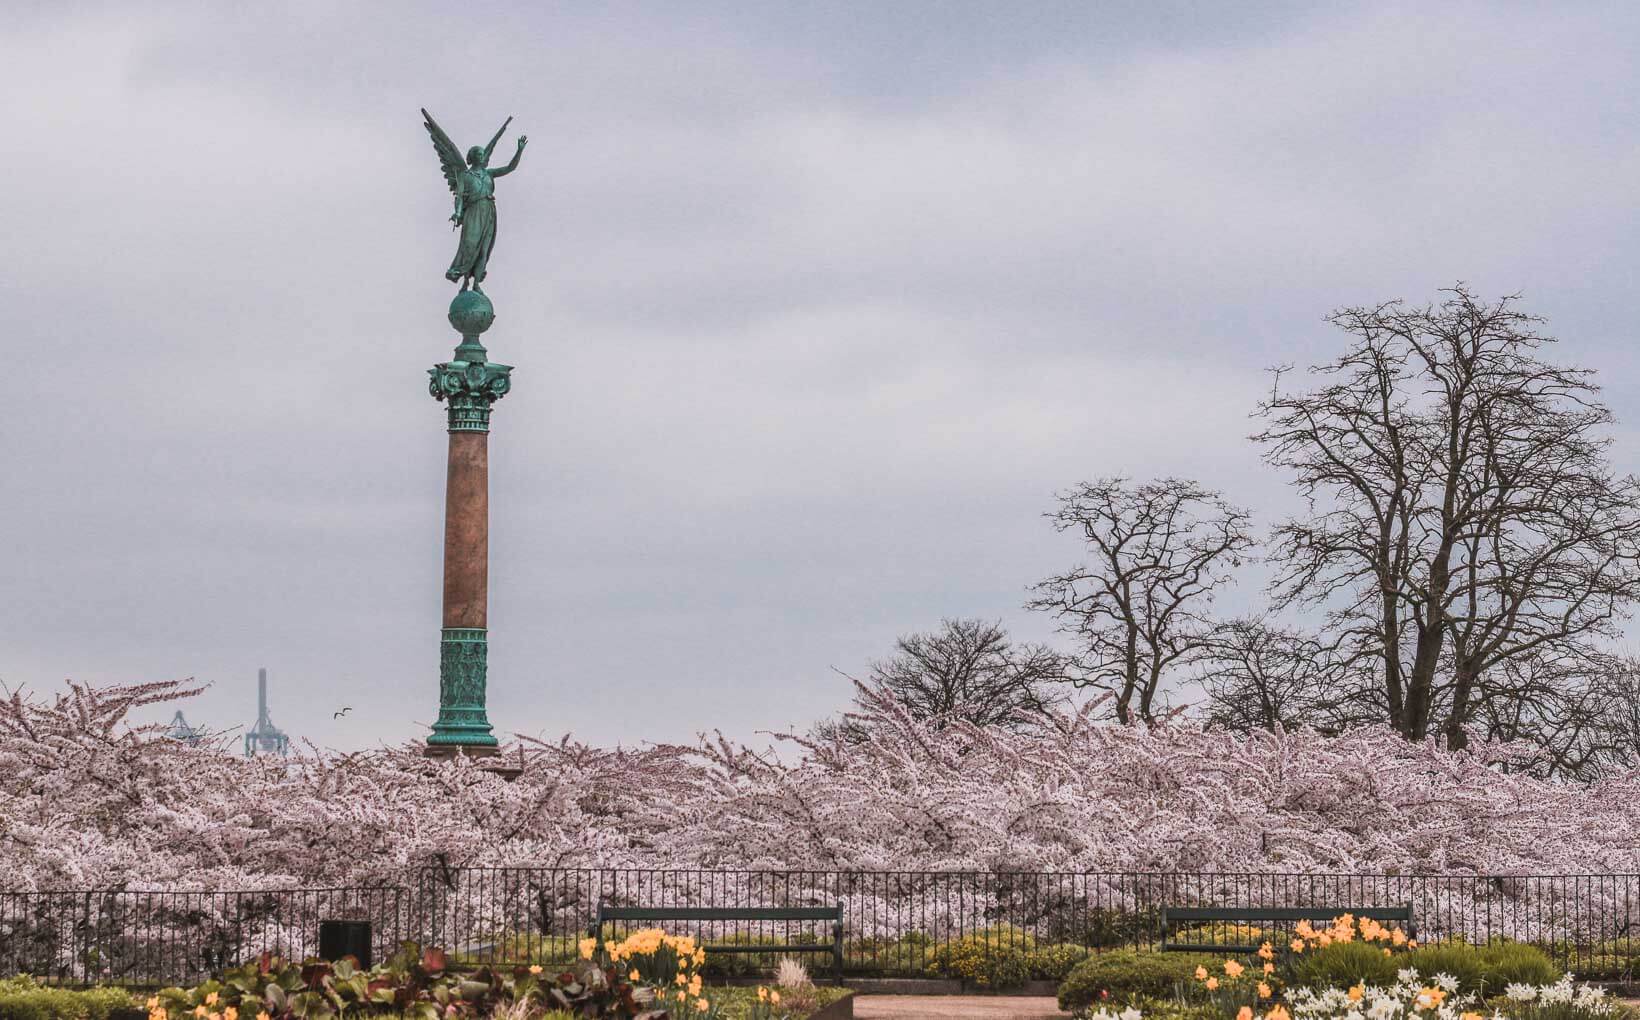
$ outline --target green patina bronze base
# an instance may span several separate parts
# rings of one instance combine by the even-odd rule
[[[487,634],[485,629],[463,628],[443,628],[440,655],[440,714],[427,741],[430,748],[457,750],[470,749],[480,753],[499,746],[486,714]]]

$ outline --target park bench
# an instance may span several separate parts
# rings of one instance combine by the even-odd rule
[[[837,985],[842,985],[843,963],[843,904],[839,902],[833,907],[642,907],[618,906],[600,903],[594,924],[589,928],[589,935],[598,938],[606,922],[653,922],[676,921],[706,922],[743,921],[831,921],[831,938],[829,942],[783,944],[744,944],[726,943],[708,944],[701,938],[702,947],[708,953],[825,953],[832,955]]]
[[[1408,938],[1415,938],[1413,906],[1409,903],[1401,906],[1381,907],[1203,907],[1162,906],[1160,913],[1161,949],[1165,951],[1220,952],[1255,952],[1260,947],[1227,944],[1178,942],[1171,938],[1173,926],[1181,923],[1197,926],[1203,924],[1256,924],[1260,922],[1289,922],[1306,921],[1327,923],[1344,914],[1368,918],[1381,922],[1399,922]]]

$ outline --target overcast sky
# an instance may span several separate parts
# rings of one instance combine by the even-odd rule
[[[451,355],[449,198],[417,110],[428,106],[461,147],[486,141],[508,114],[532,141],[519,171],[499,182],[491,356],[518,368],[491,432],[490,713],[498,730],[629,743],[805,726],[847,702],[849,674],[946,615],[1001,619],[1022,638],[1050,638],[1051,623],[1021,609],[1028,584],[1079,560],[1079,547],[1042,520],[1060,489],[1103,474],[1195,476],[1274,522],[1289,498],[1245,437],[1269,365],[1330,358],[1341,341],[1321,320],[1335,306],[1400,298],[1421,302],[1460,278],[1487,295],[1518,291],[1563,342],[1560,358],[1597,368],[1621,420],[1617,466],[1640,469],[1640,359],[1635,356],[1640,193],[1640,9],[1631,4],[570,4],[10,4],[1,40],[0,337],[9,392],[0,457],[0,680],[15,687],[196,677],[214,687],[186,710],[192,722],[225,729],[253,722],[256,667],[271,671],[273,720],[291,734],[345,749],[420,736],[436,715],[445,413],[427,394],[425,368]],[[1224,608],[1257,604],[1253,577]]]

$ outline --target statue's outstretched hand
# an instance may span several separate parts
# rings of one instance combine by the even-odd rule
[[[517,146],[520,151],[524,149],[528,142],[527,136],[521,135],[517,141]]]

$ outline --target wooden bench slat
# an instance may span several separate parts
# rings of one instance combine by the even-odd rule
[[[1394,907],[1342,907],[1338,908],[1310,907],[1225,908],[1165,907],[1163,911],[1168,920],[1211,920],[1237,922],[1249,920],[1332,920],[1343,914],[1376,919],[1411,919],[1412,909],[1408,906]]]
[[[805,943],[803,944],[782,945],[706,944],[703,948],[708,952],[740,953],[785,952],[814,952],[832,954],[835,948],[829,943]]]
[[[1243,923],[1311,920],[1330,921],[1344,914],[1382,921],[1404,921],[1409,937],[1415,934],[1414,913],[1412,903],[1398,906],[1362,907],[1204,907],[1164,906],[1160,908],[1161,935],[1160,948],[1164,951],[1246,953],[1256,952],[1258,947],[1226,943],[1178,942],[1170,938],[1174,925],[1191,922]]]
[[[842,920],[842,907],[756,908],[657,907],[632,907],[604,906],[599,908],[599,916],[604,920],[767,920],[771,921],[792,920]]]

